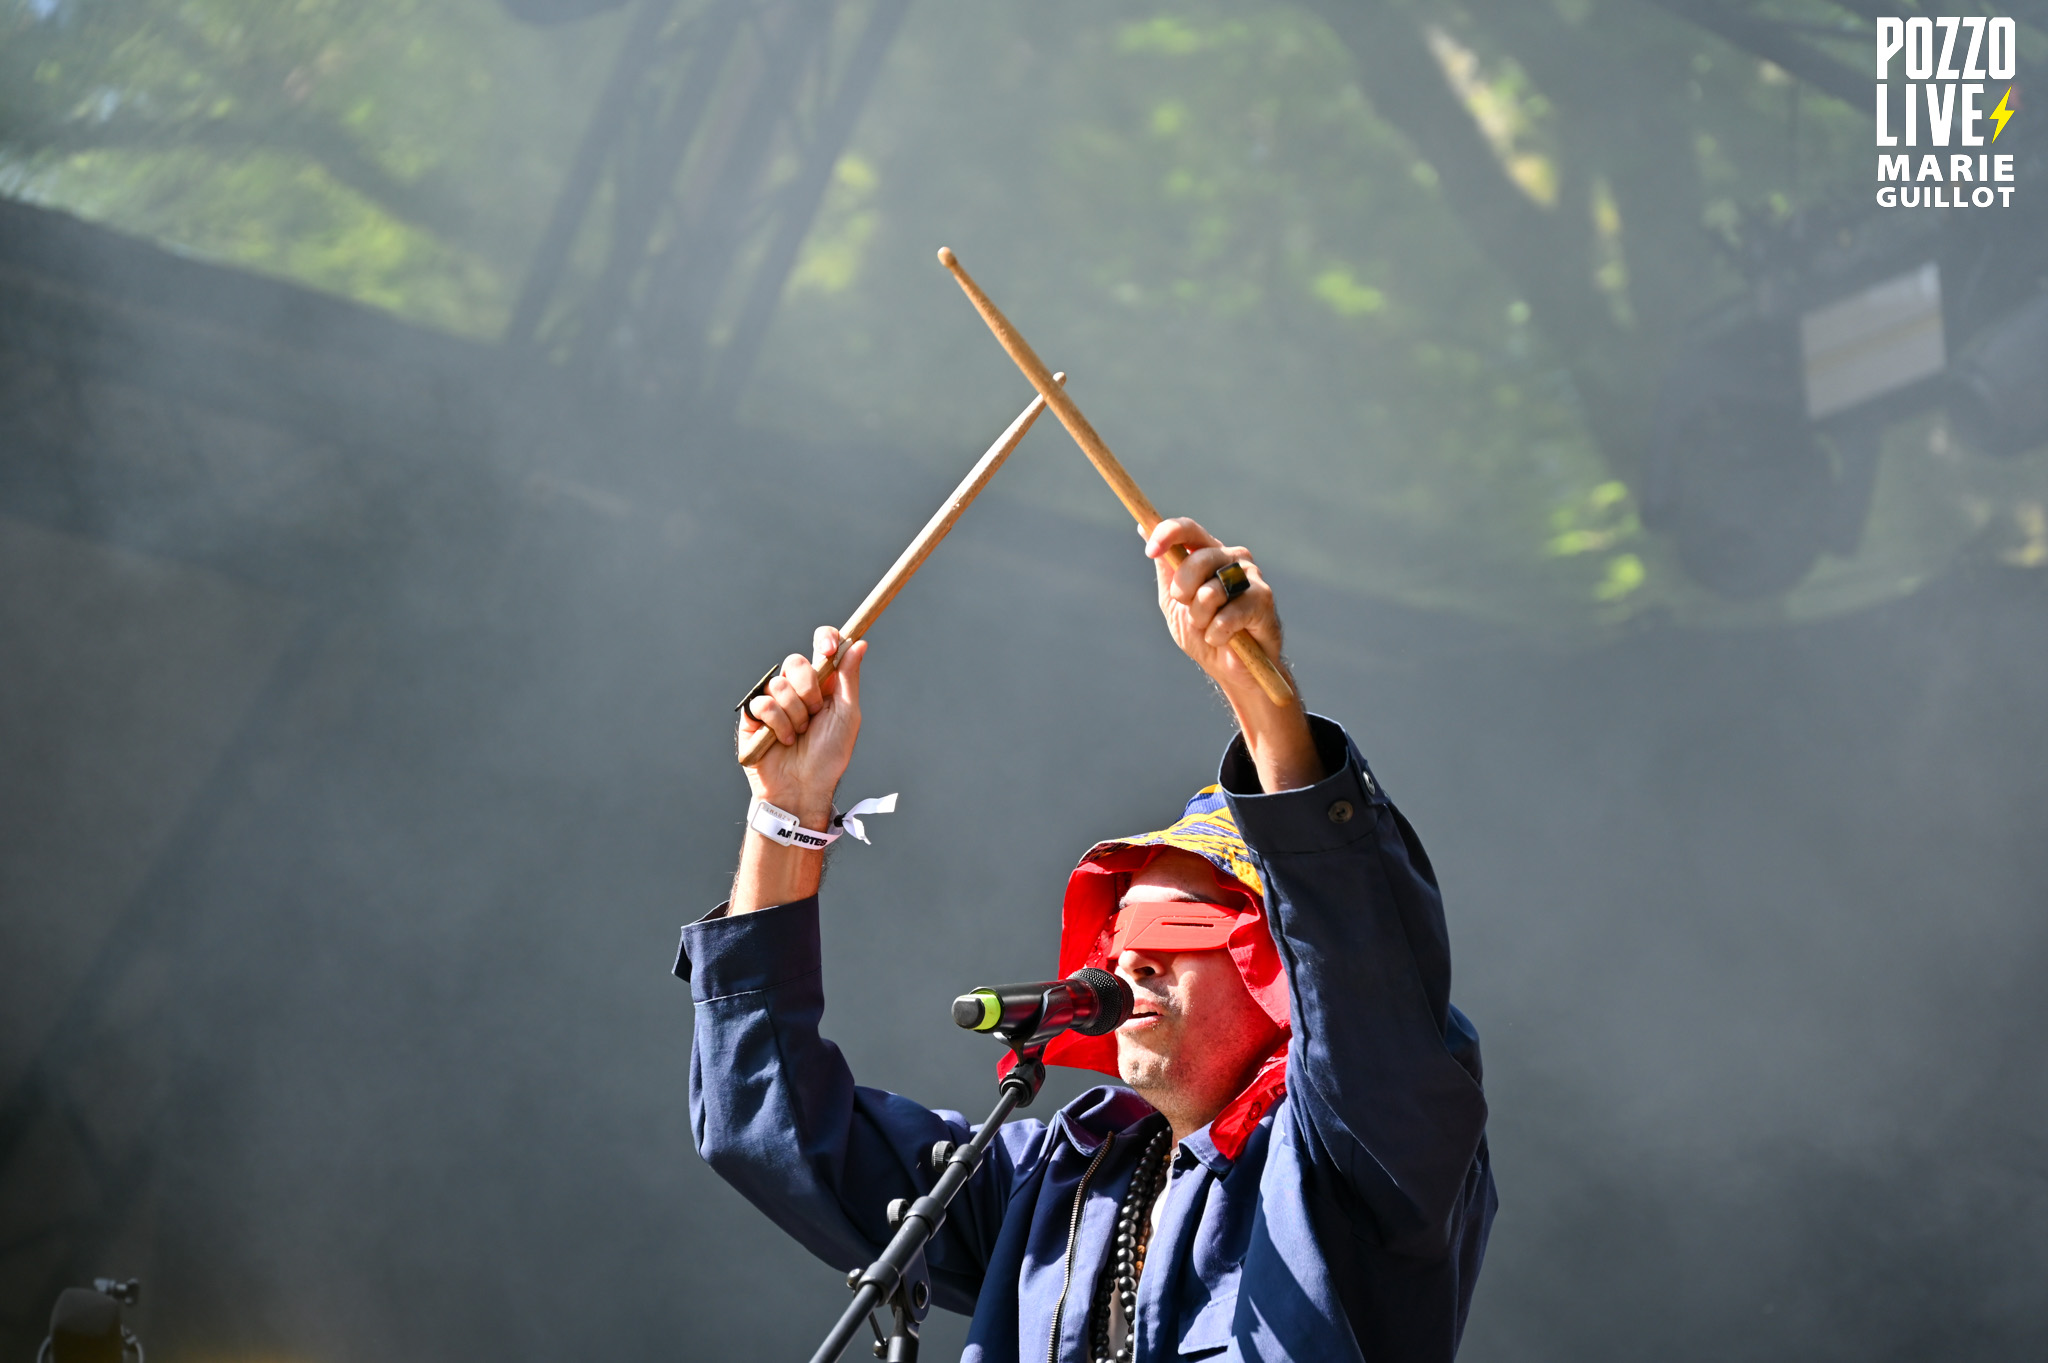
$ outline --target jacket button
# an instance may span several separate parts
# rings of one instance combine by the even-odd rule
[[[1340,799],[1334,802],[1328,807],[1327,814],[1330,821],[1337,824],[1347,823],[1353,816],[1354,812],[1353,806],[1349,801]]]

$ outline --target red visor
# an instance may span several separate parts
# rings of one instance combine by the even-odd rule
[[[1219,949],[1229,945],[1232,932],[1240,917],[1251,910],[1236,910],[1220,904],[1188,900],[1131,902],[1118,910],[1112,922],[1112,936],[1108,954],[1112,961],[1125,950],[1176,952]]]

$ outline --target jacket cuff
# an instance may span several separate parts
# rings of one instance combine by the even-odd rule
[[[691,985],[693,1000],[698,1003],[773,987],[820,972],[821,958],[818,897],[814,895],[745,915],[728,916],[728,904],[721,904],[703,918],[684,927],[674,974]]]
[[[1327,776],[1310,786],[1273,794],[1263,792],[1256,769],[1242,735],[1235,736],[1225,753],[1217,776],[1246,843],[1260,854],[1311,853],[1339,848],[1375,835],[1376,807],[1387,801],[1361,755],[1338,723],[1321,716],[1309,715],[1310,728]]]

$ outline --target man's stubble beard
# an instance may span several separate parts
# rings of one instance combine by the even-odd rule
[[[1118,1069],[1123,1082],[1160,1111],[1171,1113],[1177,1089],[1174,1058],[1172,1054],[1137,1045],[1119,1036],[1118,1041]]]

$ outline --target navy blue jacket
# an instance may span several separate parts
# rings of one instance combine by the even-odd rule
[[[1139,1293],[1136,1357],[1447,1363],[1456,1351],[1496,1204],[1487,1151],[1477,1035],[1449,1001],[1449,942],[1433,871],[1421,845],[1338,725],[1314,721],[1328,777],[1310,788],[1265,795],[1240,739],[1225,754],[1219,779],[1261,870],[1293,1001],[1287,1089],[1231,1160],[1201,1131],[1179,1149]],[[714,914],[685,928],[676,974],[691,982],[697,1013],[690,1091],[695,1140],[706,1161],[779,1225],[835,1268],[866,1264],[888,1240],[885,1205],[929,1189],[923,1157],[937,1139],[966,1140],[967,1121],[855,1083],[838,1049],[817,1032],[823,1006],[816,897],[737,917]],[[1133,1129],[1154,1111],[1130,1090],[1102,1085],[1044,1121],[1006,1125],[926,1255],[936,1304],[973,1315],[965,1361],[1085,1360],[1092,1289],[1110,1253],[1111,1229],[1143,1140]]]

